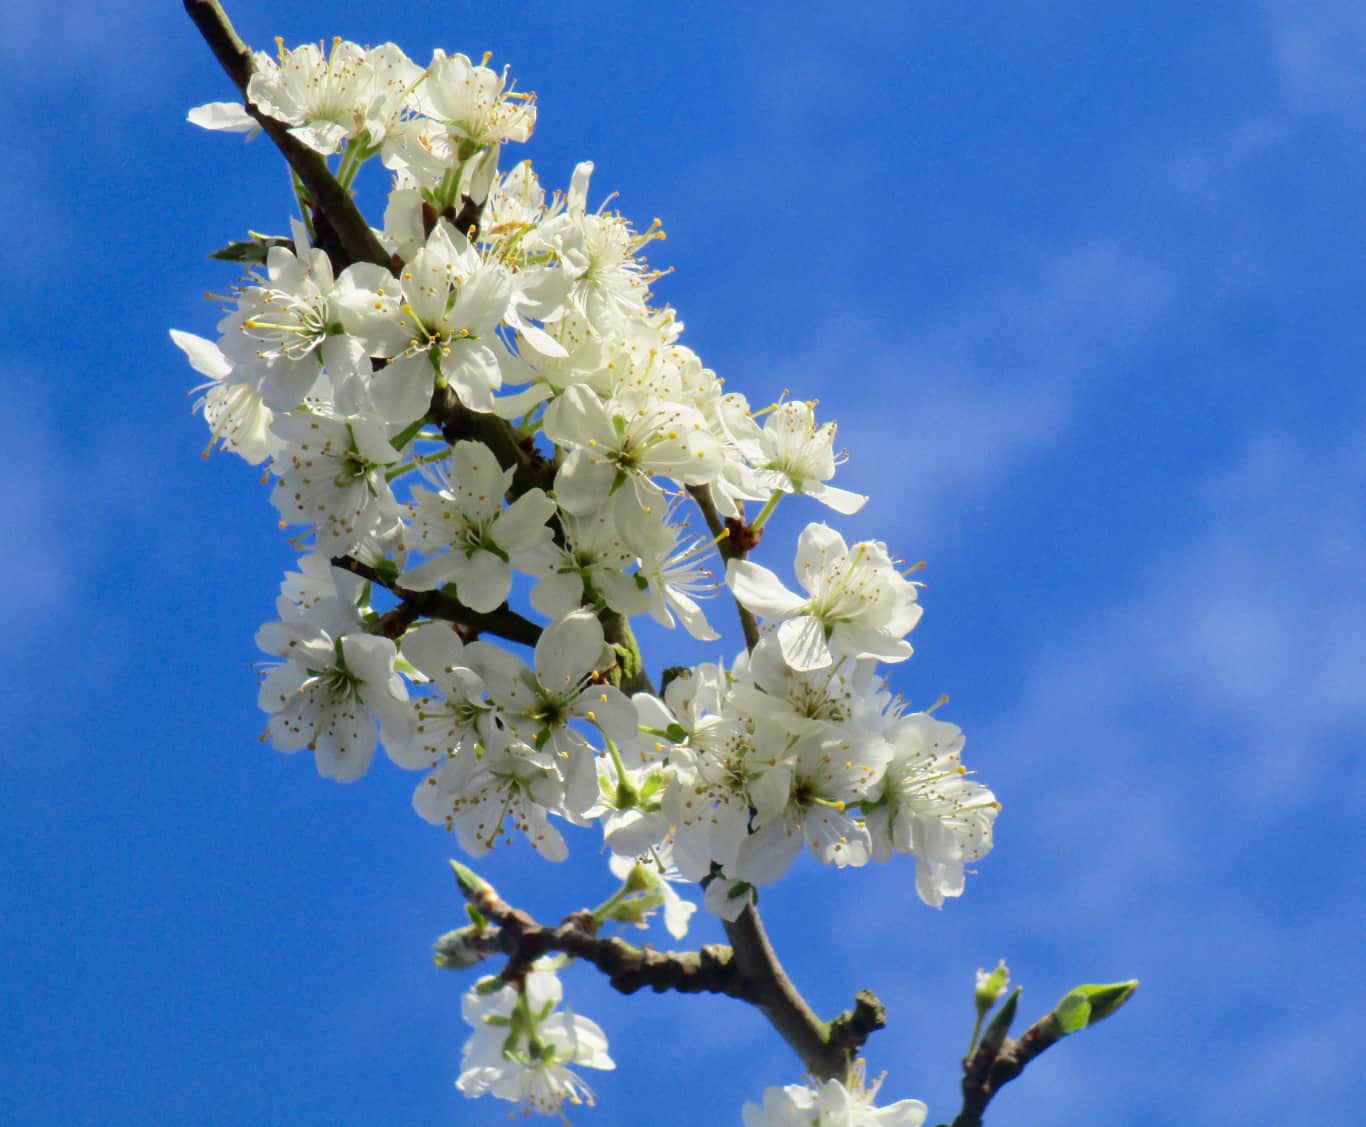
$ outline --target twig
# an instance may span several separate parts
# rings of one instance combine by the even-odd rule
[[[816,1078],[848,1080],[850,1069],[868,1035],[885,1024],[885,1011],[871,991],[860,991],[854,1011],[847,1012],[828,1025],[818,1018],[785,973],[768,938],[755,904],[751,902],[734,921],[726,921],[724,926],[742,975],[749,988],[744,997],[759,1009]]]
[[[471,905],[491,925],[458,932],[463,952],[489,955],[500,952],[510,957],[502,977],[522,975],[534,960],[554,950],[583,960],[600,969],[614,988],[627,995],[648,986],[653,992],[710,993],[737,998],[759,1007],[815,1076],[844,1078],[867,1037],[886,1023],[883,1008],[871,991],[860,991],[853,1010],[841,1015],[827,1026],[817,1018],[790,983],[775,956],[752,904],[727,929],[735,946],[706,945],[693,952],[660,952],[648,947],[637,948],[615,937],[601,938],[596,935],[596,921],[590,912],[573,913],[555,927],[548,927],[503,901],[492,887],[461,866],[456,866],[457,883]]]
[[[950,1127],[982,1127],[984,1110],[1002,1086],[1019,1076],[1031,1061],[1062,1038],[1063,1032],[1055,1012],[1049,1011],[1018,1038],[1006,1037],[998,1047],[984,1042],[965,1064],[962,1085],[963,1099],[962,1108]]]
[[[723,562],[746,558],[748,550],[738,543],[728,522],[723,521],[711,497],[708,485],[687,486],[689,493],[697,504],[710,531],[716,540],[718,552]],[[736,599],[735,604],[747,649],[752,651],[758,644],[760,638],[756,620],[751,612]]]
[[[331,559],[332,565],[344,569],[388,590],[401,600],[401,605],[382,616],[374,631],[392,637],[398,636],[420,616],[452,622],[472,636],[487,633],[528,646],[534,646],[541,635],[542,628],[509,608],[506,603],[493,612],[477,612],[467,607],[457,599],[440,591],[416,591],[404,588],[388,580],[375,568],[350,556],[342,556]]]

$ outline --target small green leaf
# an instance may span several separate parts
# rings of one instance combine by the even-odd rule
[[[1054,1011],[1064,1036],[1092,1025],[1115,1012],[1132,996],[1138,985],[1138,979],[1110,984],[1084,984],[1073,989],[1055,1006]]]
[[[250,241],[234,241],[209,255],[211,259],[247,264],[266,265],[269,250],[273,247],[293,247],[292,241],[284,237],[262,235],[256,232],[249,232]]]

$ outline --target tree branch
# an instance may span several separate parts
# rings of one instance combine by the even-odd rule
[[[627,616],[606,608],[600,615],[604,630],[604,639],[617,652],[619,675],[616,686],[629,696],[639,692],[655,693],[655,689],[644,663],[639,647]]]
[[[522,976],[536,958],[556,951],[584,960],[602,971],[615,989],[628,995],[648,986],[653,992],[709,993],[738,998],[760,1009],[815,1076],[844,1078],[868,1036],[886,1023],[882,1005],[870,991],[860,991],[853,1008],[827,1025],[817,1018],[786,977],[768,941],[754,905],[748,906],[735,923],[726,925],[734,946],[706,945],[693,952],[660,952],[648,947],[635,947],[615,937],[598,938],[596,920],[590,912],[573,913],[555,927],[548,927],[503,901],[492,887],[462,866],[456,866],[457,883],[471,906],[488,923],[445,935],[437,944],[438,960],[449,959],[452,966],[465,966],[498,952],[510,957],[503,978]]]
[[[515,474],[507,498],[512,501],[534,488],[550,489],[554,478],[554,467],[527,444],[522,443],[509,423],[497,415],[472,411],[459,400],[453,389],[448,386],[435,388],[427,416],[439,426],[446,441],[452,444],[462,439],[474,439],[488,447],[504,470],[512,468]]]
[[[237,34],[218,0],[184,0],[185,9],[227,74],[243,97],[247,110],[271,139],[304,185],[350,262],[371,262],[390,269],[391,258],[365,220],[348,191],[340,185],[328,167],[325,158],[289,133],[290,126],[261,111],[247,96],[247,88],[254,69],[251,51]]]
[[[457,599],[440,591],[416,591],[407,589],[389,581],[375,568],[348,555],[331,559],[332,565],[352,573],[388,590],[401,600],[401,605],[381,616],[374,632],[390,637],[399,637],[419,616],[451,622],[474,636],[486,633],[528,646],[535,646],[543,628],[509,608],[506,603],[493,612],[477,612],[467,607]]]
[[[566,917],[558,926],[548,927],[501,899],[491,885],[474,876],[469,870],[457,867],[457,883],[470,904],[491,926],[462,929],[437,941],[438,957],[449,957],[458,948],[458,963],[468,965],[468,956],[505,954],[510,958],[502,977],[523,975],[532,962],[550,952],[561,952],[589,963],[603,972],[614,989],[629,995],[647,986],[655,992],[711,993],[744,998],[746,985],[728,947],[709,944],[694,952],[660,952],[648,947],[635,947],[615,937],[597,937],[597,923],[591,912],[576,912]]]
[[[755,905],[752,901],[734,921],[725,921],[725,929],[731,941],[735,959],[748,987],[744,997],[759,1009],[816,1078],[848,1081],[850,1069],[868,1035],[885,1025],[885,1010],[871,991],[861,991],[857,997],[855,1010],[847,1012],[828,1025],[818,1018],[787,976],[770,942]]]

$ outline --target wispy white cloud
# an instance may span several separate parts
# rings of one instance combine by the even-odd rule
[[[1366,11],[1358,3],[1329,1],[1296,5],[1265,3],[1261,10],[1280,87],[1290,108],[1297,110],[1338,112],[1361,110],[1366,103]]]
[[[1099,733],[1122,755],[1127,731],[1146,775],[1156,763],[1178,768],[1196,733],[1172,733],[1166,749],[1139,745],[1138,736],[1152,731],[1154,715],[1125,711],[1154,706],[1204,723],[1215,742],[1201,754],[1239,767],[1229,782],[1241,802],[1312,802],[1312,794],[1286,795],[1286,768],[1328,769],[1346,750],[1334,750],[1334,733],[1366,723],[1366,638],[1357,627],[1366,617],[1366,453],[1366,424],[1338,443],[1314,443],[1273,434],[1250,439],[1236,459],[1196,486],[1163,547],[1156,548],[1129,590],[1116,592],[1110,612],[1044,657],[1021,716],[1008,725],[1014,730],[1051,727],[1050,717],[1068,716],[1068,730]]]
[[[1014,275],[999,277],[953,307],[930,311],[898,337],[866,317],[833,319],[821,324],[819,338],[804,340],[776,365],[793,389],[830,387],[830,401],[852,458],[839,480],[847,487],[886,494],[880,483],[895,480],[894,498],[883,498],[879,535],[894,535],[884,522],[894,503],[894,523],[915,530],[919,545],[936,529],[945,534],[954,523],[943,518],[942,507],[994,486],[1021,460],[1059,440],[1091,386],[1121,365],[1160,321],[1171,301],[1172,287],[1162,268],[1136,251],[1112,241],[1095,240],[1040,258]],[[830,385],[830,373],[849,370],[851,339],[861,342],[855,378],[862,384],[856,407],[845,407],[839,384]]]
[[[74,546],[80,539],[72,504],[78,496],[68,458],[42,406],[22,391],[33,370],[32,362],[11,358],[0,363],[5,385],[13,390],[9,409],[0,413],[0,449],[4,450],[10,471],[4,489],[0,491],[0,521],[11,536],[17,537],[15,610],[0,643],[11,654],[7,660],[26,665],[25,653],[42,632],[55,627],[71,609],[74,601],[73,584],[79,568]]]

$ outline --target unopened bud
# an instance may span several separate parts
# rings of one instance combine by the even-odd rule
[[[491,952],[482,951],[476,941],[479,936],[490,934],[487,930],[472,926],[467,926],[444,934],[434,944],[433,955],[435,964],[442,969],[455,970],[464,970],[476,965],[486,959]]]
[[[1003,959],[995,969],[988,973],[979,968],[977,972],[977,982],[974,996],[977,1015],[979,1019],[983,1018],[1005,992],[1009,984],[1009,971]]]

